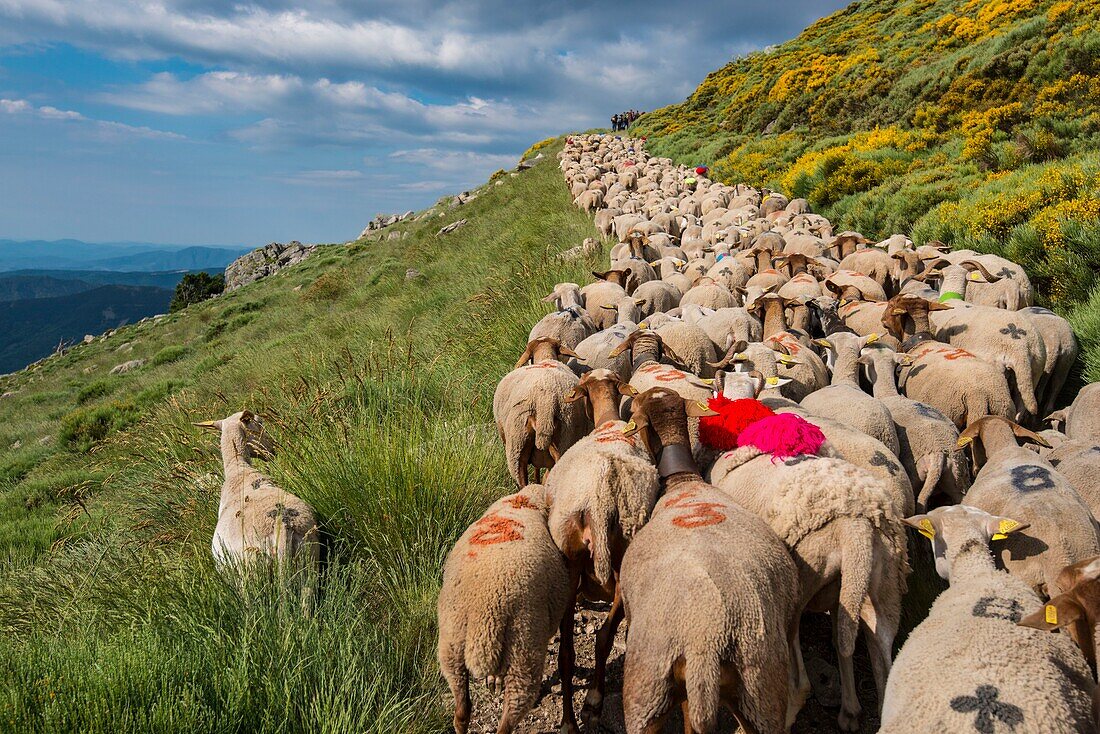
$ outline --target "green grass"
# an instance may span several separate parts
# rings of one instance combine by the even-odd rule
[[[22,447],[5,453],[0,501],[0,699],[0,728],[31,732],[262,731],[278,732],[441,731],[449,721],[434,660],[435,604],[442,562],[454,539],[490,502],[512,489],[490,417],[492,390],[522,349],[530,326],[547,311],[539,299],[559,280],[579,280],[596,262],[560,265],[550,256],[590,236],[592,222],[571,207],[558,169],[550,161],[488,188],[451,218],[467,217],[469,225],[440,238],[438,216],[398,225],[411,233],[407,239],[340,246],[269,279],[84,347],[6,382],[17,396],[0,401],[3,438]],[[311,618],[267,585],[243,596],[214,573],[210,548],[222,471],[214,439],[190,422],[222,417],[246,406],[262,414],[278,448],[264,470],[316,507],[331,548],[317,610]],[[112,364],[135,358],[150,359],[146,367],[128,375],[105,377]],[[415,267],[423,276],[406,282],[406,269]],[[131,341],[133,351],[113,351]]]

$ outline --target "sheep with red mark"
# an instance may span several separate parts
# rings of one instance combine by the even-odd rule
[[[690,455],[687,415],[700,412],[698,406],[668,389],[654,388],[634,398],[629,435],[640,436],[654,458],[665,485],[665,496],[627,550],[622,563],[621,583],[623,606],[629,626],[623,684],[623,706],[627,733],[662,732],[665,720],[678,703],[683,707],[686,728],[698,732],[714,731],[720,706],[727,706],[745,730],[769,734],[782,734],[794,720],[802,701],[793,687],[794,635],[798,620],[796,568],[784,546],[766,524],[704,481]]]
[[[438,662],[455,701],[454,726],[456,734],[467,734],[472,711],[469,685],[471,676],[505,699],[497,734],[510,734],[538,700],[545,664],[547,647],[565,611],[569,594],[569,576],[563,559],[547,528],[549,500],[544,486],[533,484],[492,504],[485,514],[465,531],[447,557],[438,602]]]
[[[634,389],[607,369],[597,369],[585,374],[565,399],[585,411],[596,429],[565,452],[546,479],[554,500],[549,521],[550,533],[567,560],[571,576],[571,595],[562,627],[562,648],[570,651],[561,671],[564,705],[563,726],[575,725],[572,703],[573,606],[577,597],[612,602],[612,608],[598,634],[596,648],[596,669],[583,711],[586,721],[598,720],[603,703],[605,667],[617,627],[623,616],[618,587],[618,571],[624,550],[648,518],[659,492],[657,473],[640,438],[624,435],[625,422],[621,420],[619,406],[621,397],[635,394]]]

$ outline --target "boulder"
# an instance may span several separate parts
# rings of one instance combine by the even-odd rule
[[[233,262],[225,269],[225,292],[229,292],[248,284],[269,276],[285,268],[298,264],[316,252],[317,245],[304,245],[296,241],[287,244],[271,243],[244,255]]]
[[[445,226],[439,230],[438,235],[441,235],[450,233],[465,225],[468,221],[465,219],[461,219]]]
[[[126,374],[135,370],[139,369],[145,365],[145,359],[135,359],[117,365],[109,370],[109,374],[114,375],[119,375]]]

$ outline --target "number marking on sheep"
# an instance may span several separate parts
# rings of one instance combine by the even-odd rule
[[[1045,467],[1033,465],[1020,465],[1012,468],[1011,473],[1013,486],[1018,490],[1024,492],[1035,491],[1054,488],[1055,483],[1049,472]]]
[[[962,358],[976,358],[973,354],[961,348],[950,350],[940,348],[938,352],[944,355],[944,359],[953,361]]]
[[[973,725],[975,730],[983,734],[994,734],[996,721],[1000,721],[1012,728],[1024,721],[1023,711],[1017,706],[999,701],[999,691],[996,687],[988,685],[980,685],[977,689],[974,696],[960,696],[951,700],[950,705],[953,710],[960,713],[977,713]]]
[[[727,507],[721,503],[707,502],[689,502],[697,496],[698,490],[688,490],[665,501],[665,508],[672,508],[676,507],[691,511],[677,516],[670,522],[678,527],[690,529],[715,525],[725,521],[727,516],[716,509]]]
[[[989,596],[980,598],[973,608],[972,612],[973,616],[994,619],[1000,619],[1016,623],[1020,621],[1024,610],[1021,604],[1015,599],[1005,599]]]
[[[623,435],[622,430],[612,423],[601,429],[596,433],[595,439],[596,443],[602,444],[613,443],[623,443],[636,448],[636,445],[634,436],[627,436]]]
[[[520,531],[523,527],[522,523],[513,519],[494,514],[490,514],[477,521],[474,525],[479,528],[471,537],[469,542],[473,545],[484,546],[520,540],[524,537]]]

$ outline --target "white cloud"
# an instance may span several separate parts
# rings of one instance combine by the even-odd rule
[[[307,170],[276,177],[277,180],[287,183],[323,186],[335,186],[346,185],[362,181],[365,177],[362,171],[347,169],[323,170]]]
[[[450,151],[431,148],[420,148],[409,150],[399,150],[390,154],[390,158],[404,164],[418,165],[438,172],[455,173],[465,173],[472,169],[483,170],[493,170],[513,167],[518,161],[518,155],[484,154],[472,151]]]
[[[100,139],[111,139],[123,137],[134,137],[150,139],[183,140],[184,136],[143,126],[134,126],[117,122],[89,118],[78,112],[70,110],[63,110],[50,106],[35,106],[25,99],[0,99],[0,112],[13,115],[31,115],[41,119],[82,123]]]

